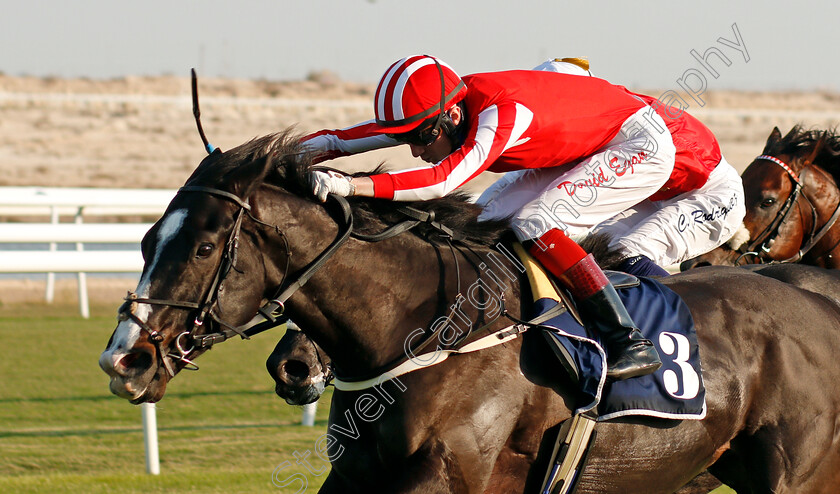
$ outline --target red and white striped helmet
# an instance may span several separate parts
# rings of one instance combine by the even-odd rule
[[[427,118],[439,114],[442,100],[444,112],[466,96],[466,86],[458,74],[444,62],[427,55],[416,55],[401,59],[390,66],[379,81],[375,95],[374,107],[376,122],[383,127],[385,132],[398,134],[412,130]]]

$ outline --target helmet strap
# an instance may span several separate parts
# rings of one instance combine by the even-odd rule
[[[463,101],[462,101],[454,105],[459,107],[461,112],[461,117],[459,123],[456,125],[452,120],[448,112],[444,114],[441,124],[441,129],[450,140],[453,152],[463,144],[466,136],[466,123],[467,118],[466,107]]]
[[[440,78],[441,96],[439,106],[439,114],[434,127],[431,133],[436,137],[439,135],[444,118],[448,119],[448,115],[445,116],[445,104],[446,100],[445,83],[444,73],[440,64],[436,58],[429,56],[434,61],[439,73]]]

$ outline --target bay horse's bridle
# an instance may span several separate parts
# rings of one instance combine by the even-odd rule
[[[829,219],[817,232],[818,213],[814,205],[808,197],[802,193],[804,186],[804,178],[808,170],[808,166],[804,166],[800,176],[785,162],[773,156],[767,155],[760,155],[754,160],[765,160],[774,163],[782,168],[793,183],[793,189],[784,203],[768,226],[748,245],[737,250],[740,254],[733,264],[738,265],[742,258],[753,256],[761,263],[784,263],[797,262],[818,243],[821,238],[832,228],[840,215],[840,201]],[[805,199],[811,209],[812,223],[807,242],[802,245],[795,255],[783,260],[766,259],[779,234],[780,227],[787,219],[800,195]]]

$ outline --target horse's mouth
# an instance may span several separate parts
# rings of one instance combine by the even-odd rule
[[[323,390],[319,390],[317,386],[313,385],[298,387],[294,387],[278,384],[275,387],[275,392],[279,397],[283,398],[286,403],[290,405],[299,406],[305,405],[313,403],[319,399]]]
[[[111,376],[109,387],[110,391],[115,395],[119,397],[127,400],[135,404],[143,402],[149,388],[150,383],[138,385],[137,380],[128,380],[121,376]]]
[[[132,399],[128,401],[133,405],[137,405],[145,403],[155,403],[160,400],[158,400],[144,394],[140,397],[136,399]]]
[[[131,404],[136,405],[144,403],[155,403],[161,400],[165,393],[166,384],[158,381],[153,381],[140,392],[131,397],[125,397]]]
[[[126,400],[133,404],[137,404],[149,402],[152,403],[159,401],[164,396],[166,385],[165,373],[162,368],[154,368],[150,367],[143,372],[126,375],[115,371],[107,372],[110,376],[109,390],[115,395]]]

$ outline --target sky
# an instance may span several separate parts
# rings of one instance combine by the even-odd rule
[[[423,53],[440,57],[461,74],[532,67],[550,57],[588,56],[595,75],[630,87],[671,89],[687,93],[710,89],[779,90],[840,89],[840,64],[835,53],[840,40],[840,3],[824,1],[817,2],[708,0],[701,2],[666,0],[623,2],[604,1],[568,2],[557,0],[421,0],[146,0],[138,3],[121,0],[0,0],[0,72],[10,75],[110,78],[132,75],[187,75],[194,66],[202,76],[288,80],[301,79],[313,71],[330,70],[346,81],[376,82],[387,66],[408,54]]]

